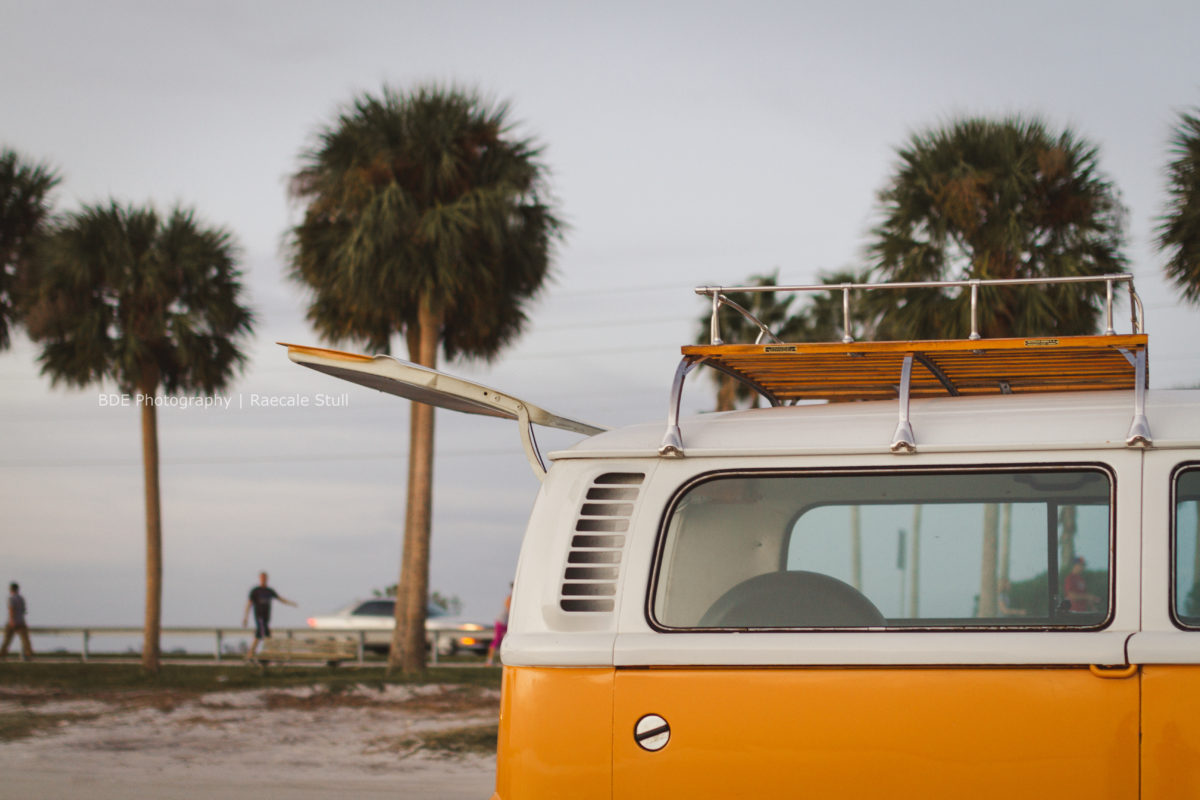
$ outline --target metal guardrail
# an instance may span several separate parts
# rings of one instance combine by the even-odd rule
[[[144,629],[140,626],[95,626],[73,627],[46,626],[29,628],[30,636],[80,636],[80,660],[87,663],[92,655],[92,638],[98,636],[118,636],[138,638],[143,637]],[[226,638],[252,639],[254,632],[253,628],[235,627],[164,627],[159,630],[161,636],[205,636],[214,639],[213,660],[218,663],[238,660],[239,656],[222,652]],[[273,628],[273,638],[345,638],[352,637],[356,640],[357,664],[361,666],[365,663],[366,637],[367,633],[379,633],[378,629],[357,629],[321,630],[306,627],[302,628]],[[439,646],[443,635],[454,635],[453,631],[429,631],[432,639],[430,666],[439,665]]]

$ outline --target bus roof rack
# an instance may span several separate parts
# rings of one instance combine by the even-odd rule
[[[668,428],[659,452],[663,457],[685,455],[678,423],[680,399],[686,375],[702,363],[735,378],[776,406],[816,400],[839,402],[897,398],[899,405],[899,421],[889,449],[898,454],[917,450],[909,416],[910,398],[1133,389],[1135,414],[1125,442],[1130,447],[1149,447],[1152,441],[1144,410],[1148,376],[1147,353],[1148,337],[1143,331],[1143,311],[1130,274],[1116,274],[1093,277],[946,281],[919,283],[852,283],[794,286],[697,287],[695,293],[712,299],[710,344],[682,346],[683,359],[676,372],[668,412]],[[1037,285],[1105,282],[1107,290],[1105,334],[1098,335],[983,339],[978,332],[979,287],[1003,285]],[[855,342],[849,331],[851,290],[933,289],[954,287],[971,290],[971,334],[967,339]],[[761,321],[727,296],[731,292],[843,292],[843,339],[839,342],[780,342]],[[725,343],[720,337],[719,310],[727,306],[746,318],[759,332],[754,343]],[[1116,283],[1126,283],[1130,296],[1132,334],[1118,335],[1113,327],[1113,292]]]

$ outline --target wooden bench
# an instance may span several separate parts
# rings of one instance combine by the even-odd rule
[[[255,659],[261,664],[278,663],[318,662],[333,667],[344,661],[357,661],[359,657],[358,646],[354,640],[334,637],[313,638],[273,637],[263,641]]]

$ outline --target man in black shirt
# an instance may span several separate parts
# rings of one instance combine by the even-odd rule
[[[270,637],[270,630],[269,625],[272,600],[278,600],[283,604],[295,607],[296,603],[282,597],[267,585],[268,581],[268,576],[266,572],[261,572],[259,578],[259,585],[251,589],[243,618],[243,627],[247,627],[248,619],[252,608],[254,612],[255,624],[255,637],[247,658],[253,659],[261,640]]]

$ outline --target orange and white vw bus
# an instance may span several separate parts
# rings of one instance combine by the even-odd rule
[[[1200,391],[1147,391],[1147,339],[1136,312],[1133,333],[1046,339],[969,339],[953,341],[717,344],[684,347],[667,421],[599,433],[498,392],[398,362],[292,347],[293,360],[379,389],[444,405],[592,434],[570,449],[552,454],[523,542],[504,653],[496,798],[974,798],[1054,797],[1162,799],[1200,797]],[[760,391],[772,407],[676,419],[684,376],[700,363],[722,370]],[[704,288],[717,313],[734,289]],[[535,469],[543,462],[526,435]]]

